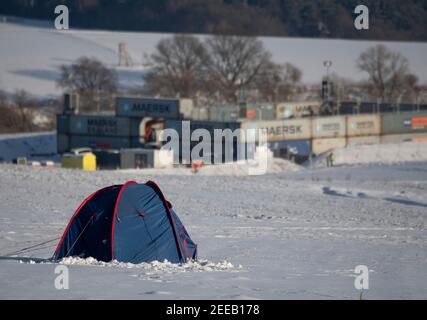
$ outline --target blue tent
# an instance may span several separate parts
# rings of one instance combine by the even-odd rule
[[[124,262],[138,263],[166,259],[171,262],[176,263],[184,262],[190,259],[196,259],[197,251],[197,246],[191,239],[185,228],[158,186],[153,181],[149,181],[145,184],[138,184],[132,180],[122,185],[109,186],[94,193],[85,200],[76,211],[70,221],[55,251],[53,259],[57,260],[70,256],[76,256],[84,258],[91,257],[101,261],[109,261],[116,260]]]

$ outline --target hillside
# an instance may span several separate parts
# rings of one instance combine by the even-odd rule
[[[137,87],[142,85],[144,54],[152,53],[158,41],[171,34],[132,32],[93,31],[74,29],[66,31],[58,31],[41,23],[19,19],[10,19],[0,23],[0,43],[7,43],[0,52],[0,88],[11,94],[17,89],[24,89],[38,97],[59,96],[61,92],[55,82],[59,75],[58,66],[72,63],[81,56],[94,56],[118,71],[121,87]],[[377,43],[369,41],[355,41],[345,40],[266,37],[261,38],[266,48],[272,53],[274,61],[278,63],[290,62],[302,70],[304,83],[319,83],[321,78],[326,73],[322,61],[333,60],[331,71],[343,77],[358,80],[362,79],[364,75],[356,69],[355,61],[361,51]],[[421,83],[427,82],[427,65],[424,60],[427,55],[427,43],[393,42],[384,42],[390,49],[398,51],[408,58],[412,72],[418,76]],[[117,67],[118,59],[118,45],[121,41],[127,43],[134,64],[132,68]]]
[[[186,0],[141,1],[137,0],[116,0],[108,1],[94,0],[78,1],[68,0],[62,1],[56,0],[42,1],[38,0],[28,1],[5,0],[0,3],[0,13],[40,19],[51,19],[54,7],[59,4],[66,4],[70,9],[72,18],[70,22],[73,27],[96,29],[123,30],[159,32],[213,33],[217,31],[248,35],[306,37],[397,40],[427,41],[427,1],[423,0],[400,1],[396,0],[366,0],[362,2],[355,0],[326,0],[322,1],[302,0]],[[355,7],[360,4],[366,5],[370,12],[370,29],[359,33],[354,27]]]

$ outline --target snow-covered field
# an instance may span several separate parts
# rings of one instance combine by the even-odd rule
[[[339,166],[346,165],[381,164],[391,164],[422,161],[427,161],[427,142],[401,142],[403,143],[381,144],[362,145],[352,146],[348,146],[344,148],[340,148],[333,150],[335,157],[335,165]],[[311,161],[306,161],[305,166],[312,168],[319,168],[326,167],[327,162],[326,158],[329,153],[326,153],[315,158]]]
[[[144,54],[148,55],[153,52],[158,41],[170,34],[127,32],[92,31],[71,29],[67,31],[57,31],[52,26],[53,22],[49,23],[37,23],[22,19],[10,19],[0,23],[0,43],[2,44],[0,52],[0,87],[9,93],[13,93],[16,89],[24,89],[36,96],[44,97],[60,95],[60,91],[56,86],[55,80],[59,77],[58,66],[72,63],[81,56],[88,56],[95,57],[112,67],[117,66],[118,60],[118,43],[123,42],[128,44],[129,52],[136,67],[131,68],[117,67],[121,85],[125,87],[133,87],[142,85]],[[367,48],[380,42],[366,41],[334,40],[266,37],[261,39],[272,54],[274,61],[279,63],[290,62],[302,70],[303,74],[303,81],[307,83],[318,83],[326,72],[322,63],[326,60],[333,60],[333,65],[331,71],[349,79],[359,80],[365,76],[356,69],[355,61],[361,52]],[[412,71],[419,79],[421,83],[427,82],[427,65],[424,60],[427,53],[427,43],[397,42],[381,42],[391,49],[400,52],[408,58]]]
[[[365,264],[370,270],[370,288],[363,293],[363,299],[386,298],[398,299],[402,298],[427,299],[427,197],[427,162],[391,165],[365,165],[346,167],[307,169],[255,176],[197,175],[145,170],[88,172],[60,169],[34,168],[0,164],[0,298],[17,298],[92,299],[105,298],[148,299],[258,299],[262,298],[285,299],[358,299],[360,294],[354,287],[354,267]],[[193,238],[198,244],[200,262],[180,266],[157,262],[139,265],[129,265],[116,262],[106,264],[91,260],[67,259],[64,263],[70,268],[70,289],[58,291],[54,286],[56,265],[48,263],[31,263],[23,257],[46,258],[51,257],[56,241],[50,242],[35,251],[24,251],[11,258],[6,257],[8,253],[45,241],[59,237],[75,209],[87,195],[104,186],[124,182],[132,179],[142,182],[151,179],[159,183]]]

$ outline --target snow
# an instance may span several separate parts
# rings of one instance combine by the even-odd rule
[[[345,165],[379,164],[388,164],[419,161],[427,161],[427,142],[405,142],[401,143],[379,144],[368,145],[350,146],[343,148],[334,149],[335,159],[334,164],[338,166]],[[326,156],[330,153],[326,153],[317,157],[311,161],[307,161],[305,165],[310,167],[314,167],[318,168],[322,167],[326,167]]]
[[[88,172],[56,168],[50,169],[0,164],[0,298],[105,299],[111,298],[132,299],[358,299],[361,293],[354,288],[355,270],[356,265],[366,265],[370,271],[370,289],[363,292],[364,299],[425,299],[427,295],[427,247],[426,218],[427,162],[410,162],[398,164],[375,164],[276,172],[258,176],[236,175],[198,175],[183,174],[178,168],[175,173],[149,170],[107,171]],[[68,258],[60,263],[69,267],[70,290],[56,290],[54,286],[56,264],[42,260],[51,257],[56,244],[74,210],[90,194],[98,188],[131,180],[142,182],[150,179],[157,182],[174,207],[199,249],[199,261],[181,265],[174,265],[167,262],[155,262],[138,265],[129,265],[114,261],[105,263],[89,259]],[[7,254],[42,242],[47,243],[32,251],[27,249],[8,258]]]
[[[231,163],[221,164],[206,165],[198,170],[197,175],[202,176],[244,176],[249,174],[251,168],[255,168],[261,164],[253,160],[248,161],[240,161]],[[278,158],[267,158],[267,164],[266,173],[276,173],[286,171],[291,172],[301,170],[302,167],[290,161]],[[175,167],[177,168],[163,169],[143,169],[148,174],[175,175],[194,175],[194,174],[191,168],[183,167]],[[118,171],[128,173],[137,173],[141,170],[133,169],[126,169]]]
[[[176,264],[169,262],[166,260],[162,262],[158,261],[154,261],[147,263],[143,263],[137,264],[120,262],[116,260],[109,262],[98,261],[91,257],[84,259],[76,257],[68,257],[61,260],[59,263],[65,265],[79,265],[94,266],[118,268],[139,269],[147,270],[153,274],[153,272],[162,274],[166,273],[189,272],[187,271],[198,272],[229,271],[241,269],[243,266],[234,267],[231,263],[226,260],[216,263],[203,259],[198,261],[191,261],[181,264]]]
[[[60,31],[55,29],[47,23],[38,23],[22,19],[10,19],[5,22],[0,22],[0,43],[5,44],[0,51],[0,87],[12,94],[17,89],[24,89],[36,96],[41,97],[58,96],[61,91],[56,86],[55,80],[59,77],[58,66],[72,63],[81,56],[87,56],[96,57],[108,65],[117,69],[121,86],[125,88],[141,86],[144,72],[144,55],[149,55],[153,52],[158,41],[163,38],[171,36],[170,34],[131,32],[93,31],[73,29]],[[398,51],[408,58],[412,71],[416,74],[421,82],[427,82],[427,66],[424,62],[424,58],[427,54],[427,44],[410,42],[385,42],[346,40],[265,37],[260,38],[271,53],[274,61],[280,63],[290,62],[300,68],[303,73],[303,81],[307,83],[318,83],[325,72],[323,64],[324,60],[333,60],[333,65],[331,71],[349,79],[360,80],[365,76],[356,69],[355,61],[360,52],[373,45],[380,43],[387,45],[390,49]],[[118,45],[121,41],[127,43],[135,67],[117,67],[118,59]]]

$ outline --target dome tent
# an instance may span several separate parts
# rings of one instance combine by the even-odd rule
[[[67,226],[56,249],[52,259],[57,260],[70,256],[76,256],[84,258],[91,257],[101,261],[108,261],[117,260],[123,262],[139,263],[157,260],[160,261],[167,260],[174,263],[180,263],[197,257],[197,245],[192,241],[185,228],[158,186],[152,180],[140,185],[132,180],[122,185],[113,185],[97,191],[88,197],[75,212]]]

